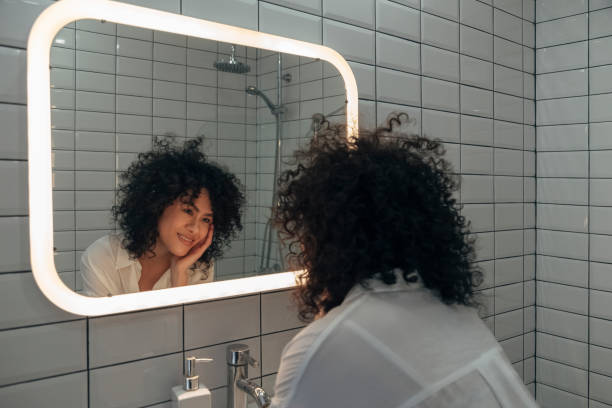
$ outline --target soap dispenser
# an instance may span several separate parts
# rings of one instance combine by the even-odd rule
[[[196,373],[196,362],[210,362],[214,360],[210,358],[204,358],[186,357],[184,364],[184,381],[182,385],[178,385],[172,388],[171,396],[172,404],[172,408],[212,408],[211,394],[209,389],[205,387],[200,388],[199,383],[199,377]]]

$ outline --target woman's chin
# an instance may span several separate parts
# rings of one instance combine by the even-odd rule
[[[183,256],[187,255],[191,248],[192,247],[187,247],[183,245],[180,247],[175,248],[171,251],[173,255],[180,258],[181,257],[185,257]]]

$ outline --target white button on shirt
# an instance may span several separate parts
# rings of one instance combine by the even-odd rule
[[[470,407],[493,408],[528,408],[538,406],[507,359],[497,341],[472,308],[445,305],[419,282],[408,283],[398,274],[398,282],[391,286],[372,279],[370,289],[365,289],[358,285],[351,290],[342,304],[298,333],[286,346],[281,357],[271,408],[338,408],[343,407],[360,408],[466,408]]]
[[[88,296],[93,296],[97,297],[138,292],[140,291],[138,283],[141,276],[142,267],[139,261],[130,257],[129,253],[121,244],[121,235],[111,234],[97,240],[86,249],[81,258],[80,270],[83,281],[83,293]],[[188,285],[210,282],[214,280],[214,270],[212,264],[208,271],[188,269],[189,278]],[[168,268],[154,285],[153,290],[171,288],[171,272]]]

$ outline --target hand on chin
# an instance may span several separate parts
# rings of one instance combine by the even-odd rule
[[[212,224],[205,238],[199,241],[194,241],[194,244],[190,245],[186,245],[180,238],[177,238],[182,246],[179,251],[173,252],[173,257],[171,262],[172,284],[173,287],[186,285],[188,280],[187,274],[187,270],[199,259],[212,243],[213,231],[213,227]]]

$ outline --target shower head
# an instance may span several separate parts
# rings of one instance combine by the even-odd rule
[[[266,95],[256,87],[251,85],[252,86],[248,86],[245,90],[248,94],[258,96],[262,98],[269,108],[273,114],[275,114],[280,111],[279,110],[280,107],[274,105]]]
[[[232,49],[230,57],[228,61],[221,60],[214,63],[214,67],[219,71],[240,74],[248,73],[250,70],[250,65],[246,64],[240,62],[235,59],[235,47],[236,46],[232,45]]]
[[[260,90],[254,86],[250,85],[252,86],[248,86],[245,90],[248,94],[253,95],[258,95],[262,92]]]

